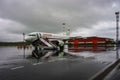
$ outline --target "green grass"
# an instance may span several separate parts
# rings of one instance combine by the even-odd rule
[[[22,46],[28,44],[25,42],[0,42],[0,46]]]

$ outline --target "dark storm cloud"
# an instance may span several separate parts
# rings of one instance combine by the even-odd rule
[[[15,34],[19,34],[23,32],[28,33],[28,32],[39,31],[46,32],[50,32],[54,33],[61,32],[63,24],[62,26],[63,21],[64,22],[66,23],[66,26],[70,26],[70,27],[73,32],[77,30],[83,32],[82,30],[89,29],[94,30],[94,29],[93,25],[97,24],[100,22],[108,22],[116,20],[113,18],[115,17],[114,13],[117,9],[118,11],[120,6],[120,1],[118,0],[0,0],[0,17],[1,19],[5,19],[4,22],[6,19],[10,20],[15,23],[17,27],[18,24],[24,25],[25,29],[18,30],[20,27],[15,30],[14,29],[15,25],[13,28],[12,25],[10,25],[8,26],[11,26],[11,30],[10,31],[6,29],[9,32]],[[94,32],[93,30],[92,32]],[[87,33],[86,31],[85,33]]]

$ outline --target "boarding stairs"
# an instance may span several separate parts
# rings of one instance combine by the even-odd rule
[[[39,45],[35,46],[35,50],[33,50],[32,55],[35,55],[33,56],[37,58],[44,57],[47,55],[47,57],[51,55],[55,53],[54,52],[56,49],[56,51],[60,49],[59,48],[51,42],[48,40],[46,40],[40,36],[39,32],[37,35],[37,37],[40,43],[41,41],[43,43],[47,46],[43,46]],[[52,50],[53,52],[53,53],[51,52]],[[52,53],[49,53],[50,52]],[[53,51],[53,50],[54,50],[54,51]],[[49,55],[49,54],[50,54],[50,55]]]
[[[51,50],[54,49],[52,50],[57,49],[57,46],[48,40],[46,40],[40,36],[39,32],[37,35],[37,39],[38,38],[40,42],[44,43],[47,47],[45,47],[49,50]]]

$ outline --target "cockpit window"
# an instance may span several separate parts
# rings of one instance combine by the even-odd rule
[[[35,36],[37,35],[31,34],[27,35],[30,36]]]

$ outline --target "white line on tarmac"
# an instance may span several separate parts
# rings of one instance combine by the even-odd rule
[[[23,66],[20,66],[16,67],[10,69],[12,70],[19,69],[25,67]]]
[[[55,60],[50,60],[47,62],[53,62],[57,60]]]
[[[41,62],[37,63],[32,64],[34,65],[38,65],[43,63],[44,62]]]

